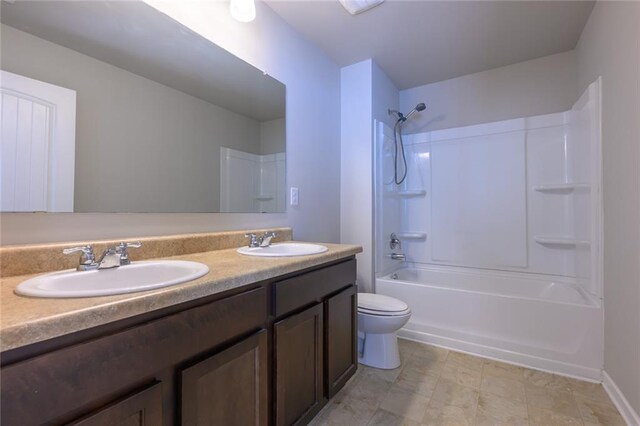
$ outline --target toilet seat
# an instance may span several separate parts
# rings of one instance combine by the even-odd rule
[[[398,316],[410,314],[411,311],[406,303],[400,300],[387,296],[378,294],[366,293],[358,293],[358,312],[365,314],[379,316]]]
[[[367,310],[362,308],[358,308],[358,313],[368,315],[384,317],[391,316],[399,316],[406,315],[411,313],[410,309],[407,309],[403,311],[395,312],[376,311],[372,310]]]

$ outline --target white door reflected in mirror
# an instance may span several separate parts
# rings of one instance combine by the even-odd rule
[[[60,212],[74,212],[74,198],[75,142],[76,108],[76,91],[2,70],[0,70],[0,83],[2,119],[2,130],[0,146],[1,171],[0,176],[0,212],[30,212],[37,211]]]

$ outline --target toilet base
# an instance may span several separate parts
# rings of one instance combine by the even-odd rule
[[[386,369],[395,369],[401,365],[396,332],[386,333],[381,334],[369,333],[364,334],[363,341],[359,342],[362,349],[358,360],[361,364],[375,368]]]

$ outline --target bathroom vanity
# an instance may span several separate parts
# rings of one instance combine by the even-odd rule
[[[208,264],[212,273],[194,282],[158,291],[100,298],[62,300],[21,298],[6,292],[8,287],[26,276],[3,278],[3,308],[8,306],[7,298],[29,306],[43,306],[47,303],[71,306],[75,313],[61,316],[58,330],[70,327],[78,330],[42,340],[40,333],[53,333],[52,318],[31,319],[22,329],[34,333],[17,342],[8,325],[4,323],[1,380],[2,425],[57,424],[98,425],[134,424],[139,425],[179,424],[190,425],[272,425],[306,424],[355,372],[357,367],[356,268],[355,256],[360,247],[328,244],[329,250],[322,255],[277,259],[256,259],[243,256],[230,249],[179,256]],[[144,306],[143,312],[113,321],[119,308],[129,312]],[[96,321],[97,316],[103,324],[86,328],[74,321]],[[171,295],[181,302],[170,303]]]

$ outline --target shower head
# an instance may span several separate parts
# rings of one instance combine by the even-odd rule
[[[419,103],[407,114],[405,115],[399,111],[395,110],[388,109],[388,114],[391,115],[395,115],[397,119],[397,123],[403,124],[410,116],[416,112],[418,112],[422,111],[426,109],[426,107],[424,103]]]
[[[412,115],[416,112],[422,111],[426,109],[426,105],[424,103],[420,103],[415,106],[406,116],[402,117],[402,121],[404,122],[405,121]]]

